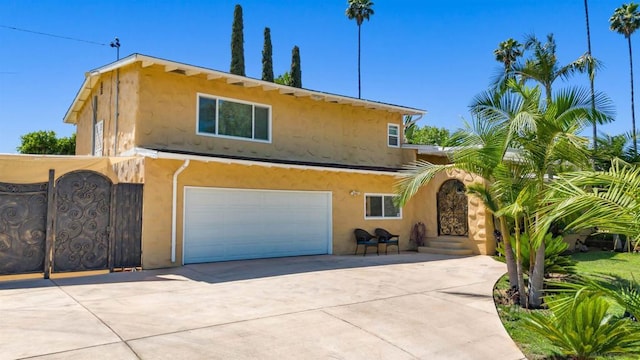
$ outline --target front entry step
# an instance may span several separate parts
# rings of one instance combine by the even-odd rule
[[[473,251],[465,247],[466,238],[451,236],[439,236],[441,237],[427,238],[425,242],[426,246],[418,247],[418,252],[424,253],[464,256],[469,255],[473,255]]]

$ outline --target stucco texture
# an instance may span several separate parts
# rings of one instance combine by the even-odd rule
[[[177,210],[177,232],[176,263],[171,263],[171,226],[172,184],[173,174],[184,162],[177,160],[155,159],[146,159],[145,168],[146,183],[145,187],[143,223],[143,267],[148,268],[181,265],[182,253],[183,219],[183,204],[184,186],[244,189],[292,190],[309,191],[325,191],[332,192],[333,254],[350,254],[355,250],[354,228],[363,228],[371,232],[377,227],[382,227],[394,233],[400,234],[402,250],[408,248],[409,235],[414,220],[411,202],[404,208],[402,219],[365,220],[365,193],[388,194],[393,192],[393,185],[397,179],[391,175],[378,175],[305,169],[253,166],[196,161],[191,161],[188,167],[178,176]],[[357,195],[351,195],[352,190],[356,191]]]
[[[137,118],[139,78],[138,72],[133,71],[136,65],[130,65],[117,71],[108,72],[100,76],[83,106],[78,113],[76,149],[76,155],[93,155],[94,145],[93,135],[94,129],[94,106],[93,98],[97,98],[96,121],[103,121],[103,149],[102,156],[112,156],[116,155],[113,135],[116,130],[116,93],[119,92],[118,101],[118,117],[117,122],[118,144],[118,155],[134,146],[135,132],[135,122]],[[119,77],[119,89],[115,86]]]
[[[137,111],[129,111],[136,116],[135,144],[140,147],[178,150],[212,154],[258,158],[387,167],[400,167],[410,156],[406,150],[387,146],[387,124],[402,126],[402,118],[400,114],[349,105],[314,100],[309,97],[300,97],[282,94],[276,90],[268,91],[260,87],[246,87],[229,84],[223,79],[208,80],[204,75],[188,76],[179,73],[167,72],[160,66],[142,67],[138,64],[121,71],[121,79],[133,72],[139,73],[139,86],[121,86],[122,97],[126,99],[136,99],[138,103]],[[196,134],[198,93],[271,106],[272,142],[268,143]],[[128,141],[121,141],[121,150],[126,151],[129,146]],[[128,123],[123,114],[120,124]]]
[[[120,163],[125,163],[132,158],[110,158],[63,156],[31,155],[0,155],[0,182],[26,184],[30,183],[47,182],[49,178],[49,170],[54,169],[56,179],[66,173],[77,170],[92,170],[107,176],[114,183],[121,182],[114,169],[114,165]]]
[[[426,236],[430,238],[438,237],[437,198],[437,193],[446,180],[456,179],[462,182],[467,187],[471,184],[485,184],[483,179],[458,170],[452,170],[439,173],[429,183],[422,187],[419,193],[413,198],[415,209],[418,215],[418,220],[424,223],[426,227]],[[492,214],[488,212],[480,199],[471,195],[467,195],[468,215],[468,235],[465,239],[465,244],[467,248],[472,250],[476,254],[493,254],[495,251],[495,244],[492,237],[493,229],[493,225]]]

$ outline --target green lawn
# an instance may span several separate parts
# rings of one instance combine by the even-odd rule
[[[530,311],[513,305],[502,305],[500,299],[504,294],[504,290],[508,288],[508,280],[505,274],[496,285],[495,295],[498,312],[507,331],[529,360],[554,359],[564,359],[560,357],[553,357],[554,349],[550,342],[525,330],[519,325],[523,314]],[[640,254],[628,253],[619,253],[604,251],[592,251],[585,253],[577,253],[571,256],[577,262],[576,269],[578,275],[611,275],[619,278],[640,280]],[[613,357],[604,359],[612,359],[619,360],[636,359],[636,357]]]
[[[634,278],[640,282],[640,254],[634,253],[621,253],[602,251],[590,251],[592,252],[578,253],[572,255],[573,260],[577,261],[576,269],[578,274],[593,275],[611,275],[626,279],[630,279]]]

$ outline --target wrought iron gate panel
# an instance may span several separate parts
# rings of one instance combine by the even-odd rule
[[[16,184],[0,183],[0,275],[42,272],[44,268],[46,229],[47,199],[48,183],[26,184]]]
[[[141,243],[142,221],[142,206],[143,184],[135,184],[121,183],[114,185],[115,217],[114,231],[115,245],[114,264],[115,268],[136,267],[141,266]]]
[[[464,236],[468,235],[468,203],[464,184],[458,180],[452,179],[444,182],[440,188],[437,195],[438,221],[438,231],[439,235],[445,235]]]
[[[53,263],[53,270],[57,272],[108,269],[110,242],[109,236],[110,222],[111,190],[111,181],[101,174],[90,171],[75,171],[64,175],[57,180],[56,184],[55,217],[55,233]]]

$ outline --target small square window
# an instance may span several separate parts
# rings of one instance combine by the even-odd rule
[[[393,218],[398,219],[402,217],[401,213],[401,209],[397,207],[394,203],[395,195],[365,195],[365,219]]]
[[[388,124],[388,146],[391,147],[399,147],[400,143],[400,135],[399,126],[395,124]]]

